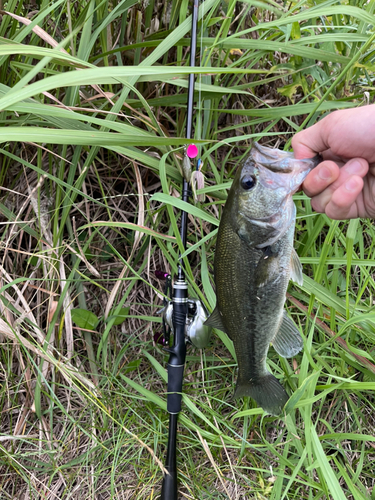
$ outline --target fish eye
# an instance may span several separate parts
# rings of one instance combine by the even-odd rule
[[[256,177],[251,175],[246,175],[242,177],[241,182],[242,188],[245,190],[249,190],[253,188],[256,184]]]

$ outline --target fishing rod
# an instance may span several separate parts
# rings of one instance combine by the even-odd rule
[[[195,346],[201,348],[206,346],[209,342],[211,331],[204,323],[208,313],[198,299],[188,299],[188,285],[186,281],[184,270],[179,260],[177,278],[173,285],[170,274],[164,273],[165,285],[165,296],[172,300],[164,299],[163,320],[164,342],[167,346],[165,350],[169,351],[169,357],[167,369],[168,376],[167,395],[167,410],[169,414],[169,431],[165,467],[168,473],[164,474],[160,500],[178,500],[177,463],[176,457],[177,447],[177,428],[178,416],[181,409],[183,379],[186,356],[186,341],[190,340]],[[183,169],[184,174],[182,190],[182,200],[188,202],[190,194],[191,160],[199,154],[196,145],[191,144],[185,148],[183,163]],[[186,138],[189,140],[193,138],[193,117],[195,77],[194,73],[190,73],[188,80],[188,91],[186,121]],[[196,67],[196,54],[199,0],[193,0],[193,4],[190,51],[190,67]],[[188,214],[183,210],[181,214],[180,232],[183,248],[186,249]],[[173,342],[170,346],[170,337],[173,333]]]

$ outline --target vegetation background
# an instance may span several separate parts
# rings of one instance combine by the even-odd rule
[[[177,229],[185,126],[191,7],[189,0],[28,0],[1,0],[0,5],[0,163],[0,374],[1,380],[0,499],[158,499],[167,435],[165,354],[152,338],[160,329],[163,283],[156,278],[155,269],[175,273],[180,241]],[[301,194],[295,197],[298,210],[296,248],[304,267],[304,286],[290,285],[286,308],[304,333],[305,348],[294,360],[281,359],[271,348],[268,363],[292,396],[282,419],[267,416],[250,400],[232,400],[237,368],[232,344],[222,332],[215,332],[211,346],[203,351],[189,347],[185,376],[183,412],[180,419],[178,461],[181,499],[332,499],[375,500],[373,464],[375,457],[375,390],[374,227],[370,220],[338,222],[312,212],[308,198]],[[199,297],[211,310],[215,303],[212,276],[216,229],[234,170],[256,139],[266,145],[288,148],[292,134],[334,109],[365,105],[373,101],[375,1],[206,0],[200,5],[198,49],[201,67],[197,71],[194,123],[205,177],[204,197],[189,206],[188,256],[184,260],[191,296]]]

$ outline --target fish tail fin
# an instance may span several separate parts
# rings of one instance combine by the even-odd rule
[[[255,400],[259,406],[261,406],[264,410],[272,415],[277,416],[281,414],[284,406],[289,398],[287,393],[284,388],[272,374],[269,373],[261,377],[257,377],[257,379],[250,382],[248,380],[239,378],[236,387],[234,397],[237,398],[245,396],[249,396]]]

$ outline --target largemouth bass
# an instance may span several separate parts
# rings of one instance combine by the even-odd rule
[[[238,362],[238,378],[234,397],[250,396],[266,411],[273,415],[279,415],[288,399],[287,393],[277,379],[267,369],[266,360],[270,342],[282,357],[293,357],[303,348],[303,341],[297,327],[284,310],[284,305],[289,278],[302,285],[302,267],[293,246],[296,212],[292,197],[311,169],[321,161],[320,157],[298,161],[291,153],[265,147],[255,143],[247,160],[237,171],[222,215],[217,238],[214,267],[217,301],[216,307],[206,324],[224,331],[233,342]]]

